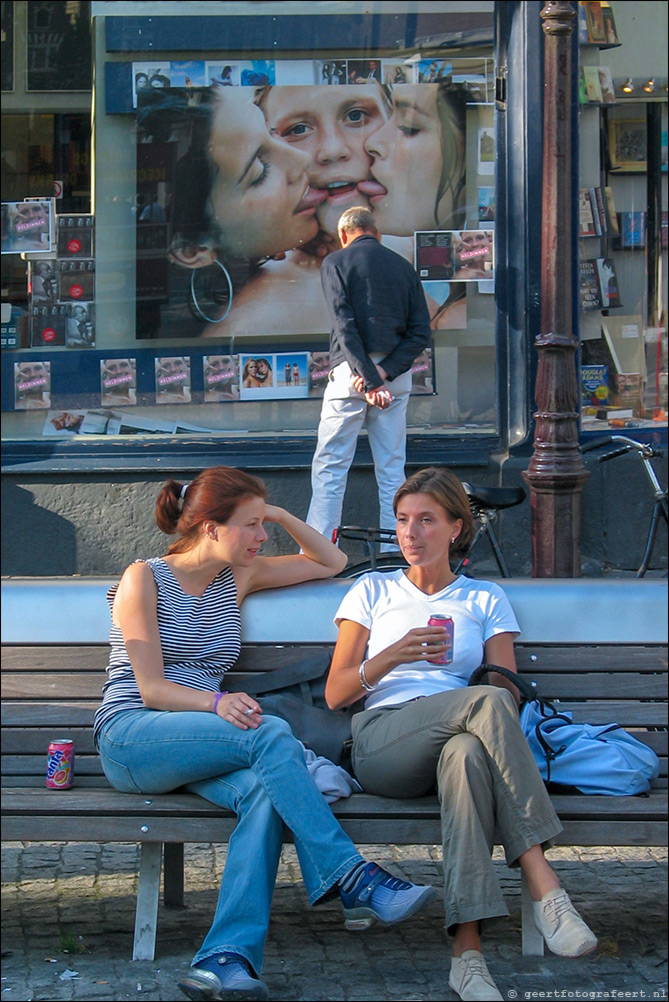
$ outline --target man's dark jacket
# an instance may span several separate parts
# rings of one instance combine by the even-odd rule
[[[406,371],[431,340],[430,320],[424,293],[416,271],[402,256],[383,246],[373,234],[364,234],[342,249],[325,258],[321,267],[321,280],[333,327],[330,338],[330,364],[332,368],[346,360],[355,375],[363,377],[365,391],[370,391],[384,385],[370,357],[370,353],[383,353],[380,363],[390,381]]]

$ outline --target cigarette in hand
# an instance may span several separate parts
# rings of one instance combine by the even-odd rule
[[[244,711],[244,715],[251,715],[255,712],[256,712],[254,708],[249,708]]]

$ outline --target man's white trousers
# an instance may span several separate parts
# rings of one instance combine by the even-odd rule
[[[392,504],[394,495],[405,479],[406,437],[406,415],[411,383],[411,370],[386,383],[393,397],[392,403],[384,411],[368,404],[362,394],[353,388],[353,374],[347,362],[342,362],[332,370],[325,390],[319,424],[317,445],[312,465],[312,498],[306,521],[329,539],[336,527],[340,525],[348,473],[354,456],[359,433],[366,428],[373,457],[378,490],[381,528],[395,530],[395,521]]]

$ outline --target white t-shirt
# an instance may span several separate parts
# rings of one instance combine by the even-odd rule
[[[439,666],[423,661],[400,665],[387,674],[366,698],[365,708],[400,704],[412,699],[466,686],[470,675],[483,661],[485,642],[493,636],[507,632],[518,636],[519,626],[507,597],[501,587],[493,582],[474,580],[461,575],[439,593],[426,595],[410,581],[402,569],[391,573],[371,572],[360,577],[342,600],[335,618],[338,627],[343,619],[359,623],[370,631],[366,659],[370,659],[400,639],[411,629],[427,625],[430,616],[436,614],[451,616],[454,622],[453,662],[446,666]]]

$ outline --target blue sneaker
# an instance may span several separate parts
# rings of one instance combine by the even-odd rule
[[[264,1001],[268,999],[269,993],[266,985],[253,974],[246,959],[234,953],[222,953],[204,959],[191,968],[188,975],[177,984],[180,989],[192,1002],[209,1002],[209,1000],[228,1000],[232,1002],[236,999]]]
[[[340,881],[339,889],[346,921],[345,926],[347,930],[356,931],[367,929],[376,921],[389,925],[399,922],[415,914],[424,906],[436,897],[436,890],[431,886],[416,885],[396,878],[373,862],[359,863]]]

